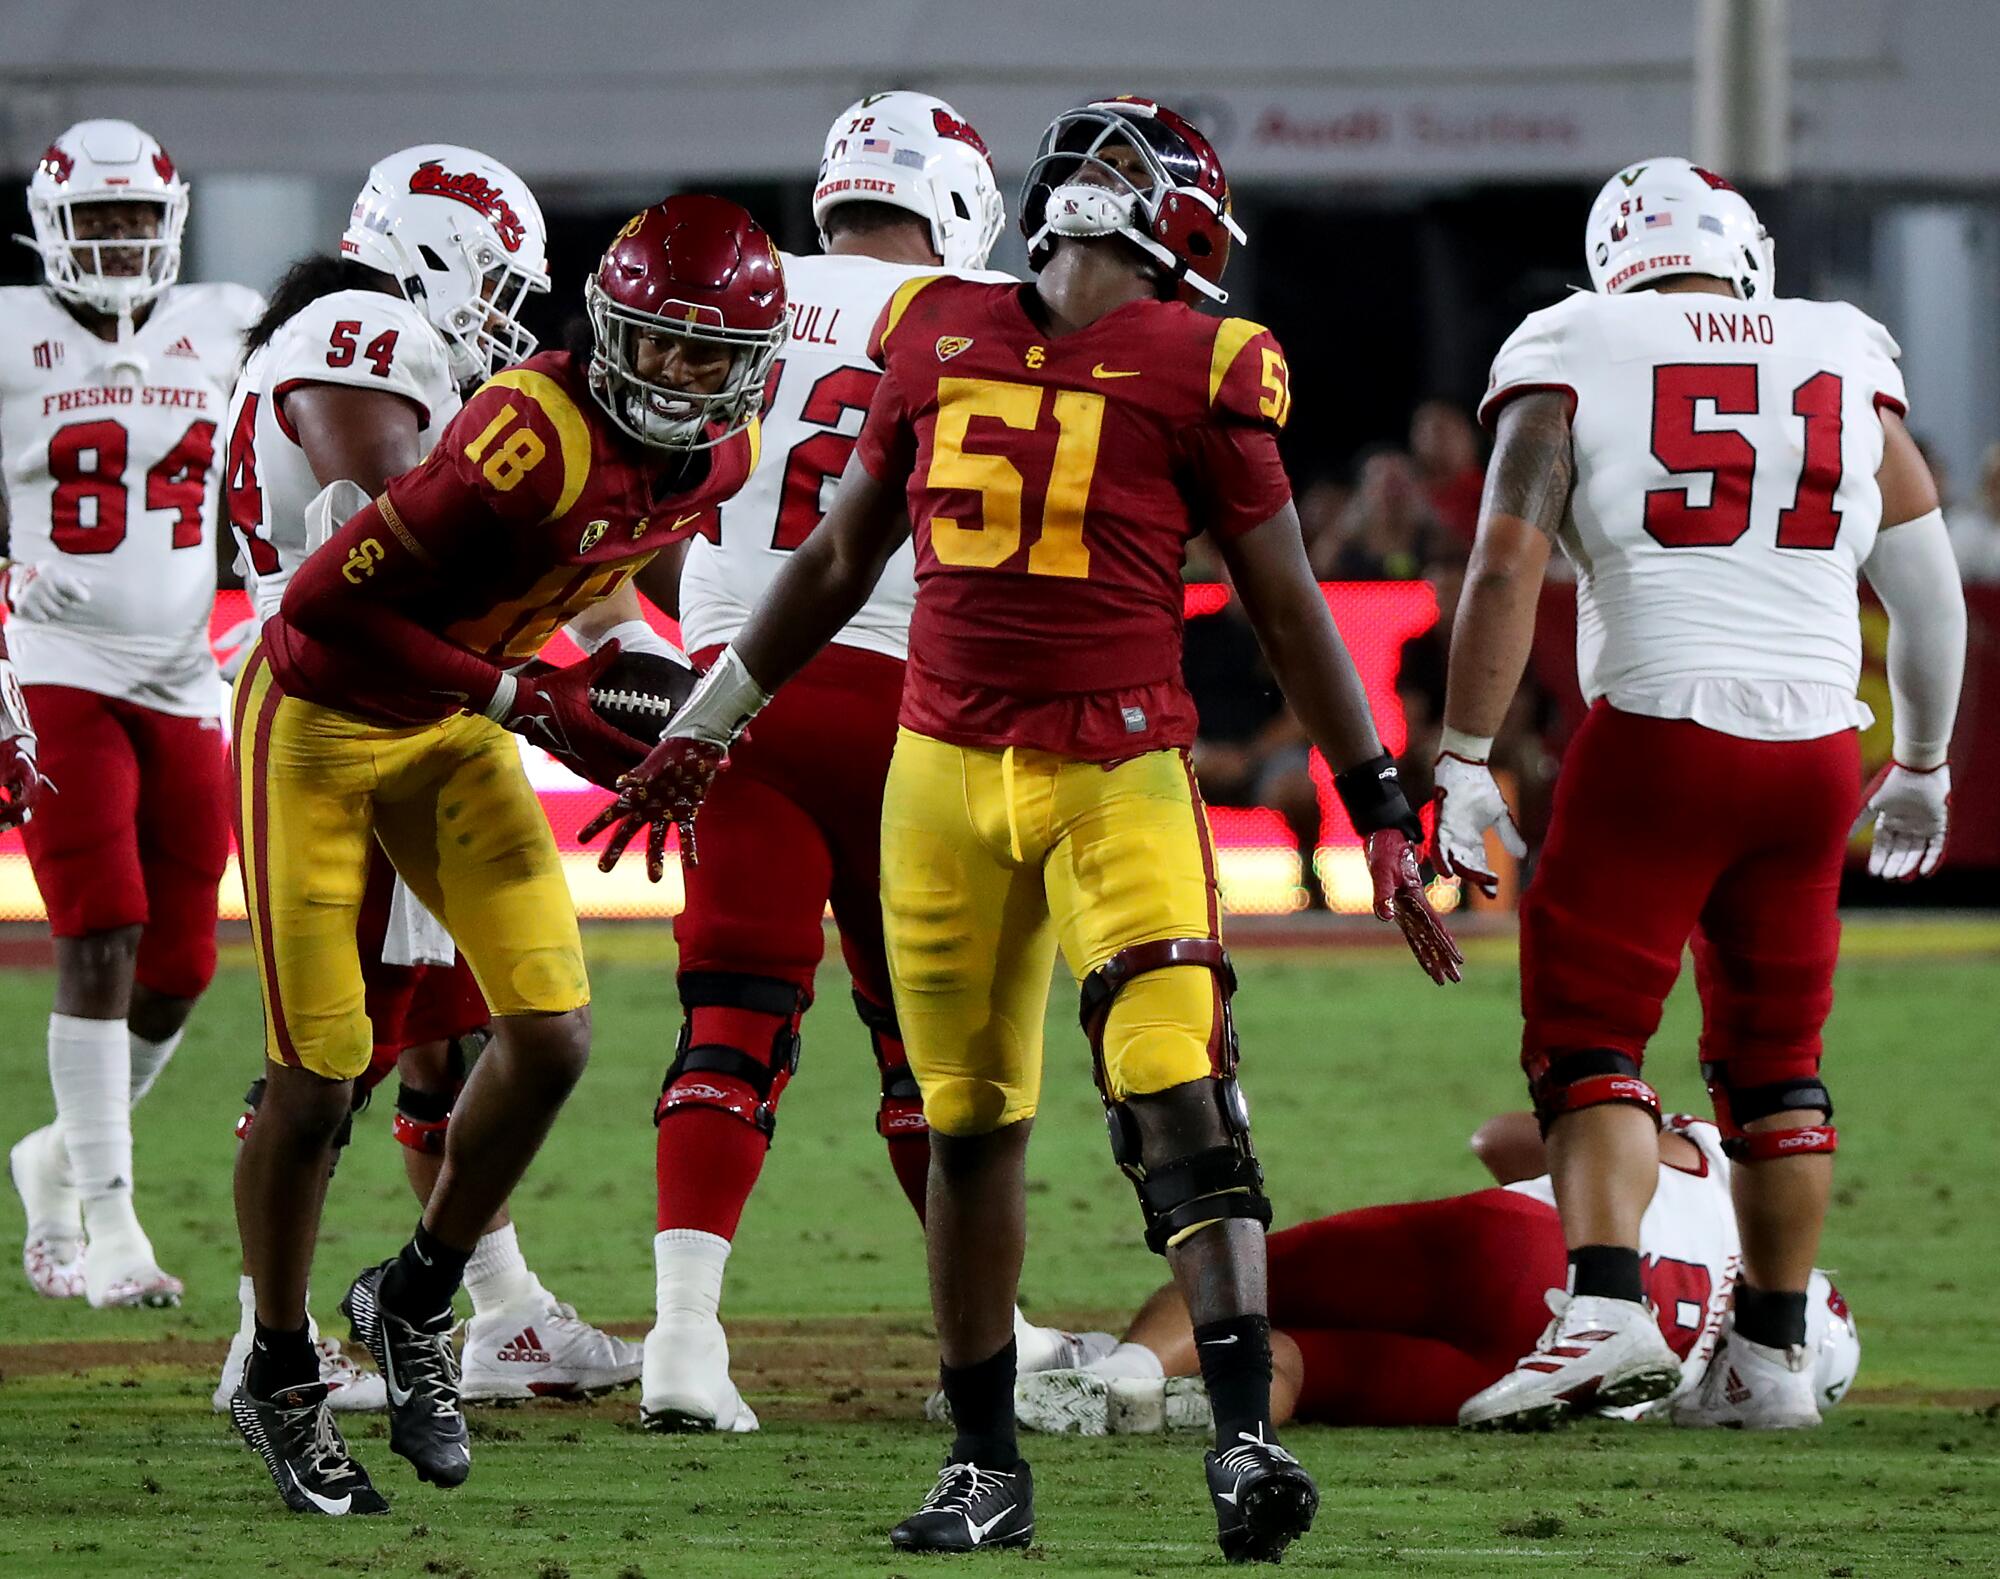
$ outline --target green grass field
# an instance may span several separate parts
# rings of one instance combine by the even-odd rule
[[[165,1262],[190,1289],[178,1312],[103,1312],[37,1301],[15,1272],[0,1273],[0,1574],[519,1576],[898,1574],[932,1567],[893,1555],[882,1536],[927,1484],[944,1443],[916,1414],[931,1365],[919,1238],[873,1135],[874,1070],[836,968],[828,971],[769,1167],[739,1238],[727,1301],[742,1382],[766,1428],[749,1438],[663,1438],[636,1431],[636,1398],[476,1413],[474,1479],[451,1494],[418,1485],[371,1420],[349,1434],[394,1505],[388,1518],[333,1522],[287,1516],[262,1469],[208,1406],[215,1365],[236,1318],[230,1128],[261,1045],[254,980],[239,953],[228,960],[175,1065],[138,1115],[140,1207]],[[1829,1079],[1842,1109],[1841,1188],[1824,1255],[1854,1307],[1865,1345],[1858,1391],[1817,1434],[1788,1440],[1607,1425],[1529,1440],[1301,1428],[1289,1438],[1326,1493],[1319,1524],[1288,1565],[1340,1574],[1862,1576],[2000,1573],[2000,1156],[1984,1096],[2000,970],[2000,927],[1854,925],[1830,1038]],[[1257,1130],[1281,1223],[1348,1205],[1471,1189],[1483,1181],[1463,1142],[1483,1116],[1521,1103],[1512,943],[1479,940],[1462,989],[1434,991],[1398,952],[1355,950],[1247,954],[1238,1006]],[[650,928],[593,933],[598,1036],[595,1063],[516,1202],[524,1250],[546,1284],[593,1319],[642,1331],[651,1311],[651,1102],[677,1026],[669,941]],[[1043,1317],[1112,1316],[1156,1284],[1162,1266],[1140,1246],[1132,1194],[1111,1164],[1068,989],[1052,1004],[1049,1082],[1036,1140],[1026,1306]],[[1219,1567],[1195,1445],[1179,1439],[1028,1440],[1041,1486],[1034,1574],[1173,1574]],[[382,1102],[363,1122],[332,1189],[315,1308],[327,1322],[352,1271],[395,1248],[414,1220]],[[13,1032],[0,1086],[8,1142],[51,1112],[41,1052],[48,976],[0,974],[0,1020]],[[1649,1068],[1673,1105],[1697,1105],[1691,994],[1683,985]]]

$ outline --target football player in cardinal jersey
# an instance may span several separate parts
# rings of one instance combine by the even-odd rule
[[[769,239],[744,210],[718,197],[677,196],[635,215],[616,236],[585,290],[592,329],[590,354],[542,353],[489,379],[444,427],[421,465],[395,479],[299,564],[237,682],[235,706],[246,887],[266,1009],[267,1089],[238,1159],[237,1210],[256,1303],[253,1349],[231,1415],[295,1509],[339,1514],[385,1506],[345,1449],[321,1396],[306,1324],[306,1281],[332,1143],[372,1053],[355,927],[375,845],[461,948],[494,1017],[494,1032],[454,1107],[441,1171],[409,1245],[356,1279],[342,1305],[388,1386],[392,1448],[440,1486],[459,1485],[470,1471],[451,1303],[475,1247],[536,1151],[588,1058],[589,992],[573,905],[546,819],[522,769],[514,733],[543,744],[585,776],[607,786],[642,759],[645,746],[599,719],[588,689],[621,650],[614,641],[580,664],[541,675],[517,672],[559,628],[624,585],[745,481],[756,465],[758,403],[786,324],[783,274]]]
[[[653,1429],[755,1430],[756,1417],[732,1384],[718,1307],[722,1277],[741,1213],[771,1143],[777,1104],[798,1064],[800,1027],[824,944],[822,919],[831,900],[859,1014],[872,1038],[882,1082],[876,1123],[903,1191],[922,1217],[929,1139],[895,1015],[883,942],[878,873],[882,794],[895,734],[914,589],[912,552],[898,548],[861,609],[763,714],[703,808],[699,862],[683,865],[687,906],[675,920],[684,1029],[657,1108],[657,1322],[647,1342],[641,1419]],[[738,632],[770,582],[815,526],[848,458],[881,373],[868,356],[869,332],[894,291],[913,280],[939,274],[1006,282],[981,268],[1005,217],[984,142],[948,103],[918,92],[869,94],[833,121],[813,197],[824,253],[784,259],[792,325],[769,387],[763,434],[771,459],[721,512],[716,533],[689,541],[678,593],[684,639],[697,662],[708,663]]]
[[[47,1046],[57,1119],[14,1146],[10,1169],[27,1211],[24,1269],[38,1292],[109,1306],[178,1304],[182,1285],[162,1268],[135,1211],[131,1110],[161,1074],[214,970],[217,893],[229,846],[227,777],[208,629],[215,591],[216,436],[259,297],[243,286],[177,284],[190,190],[157,140],[127,121],[89,120],[69,128],[47,150],[28,184],[28,206],[44,283],[0,290],[0,466],[4,466],[8,639],[51,783],[23,837],[54,937],[58,981]]]
[[[533,194],[513,171],[477,151],[449,145],[422,145],[391,154],[373,167],[354,205],[338,257],[309,257],[291,269],[246,341],[247,359],[229,409],[225,502],[260,621],[276,613],[290,578],[314,543],[421,459],[461,404],[460,391],[533,354],[537,344],[518,319],[528,294],[547,290],[545,226]],[[362,962],[374,1057],[356,1097],[393,1069],[401,1071],[394,1129],[421,1201],[435,1182],[458,1080],[452,1061],[490,1018],[476,983],[441,926],[391,873],[378,850],[364,908]],[[467,1399],[595,1390],[636,1378],[638,1350],[584,1323],[547,1293],[527,1266],[504,1208],[476,1248],[465,1279],[474,1310],[461,1357]],[[241,1323],[214,1397],[224,1410],[240,1381],[254,1335],[254,1296],[247,1275],[240,1286]],[[357,1388],[336,1364],[334,1407],[380,1406],[381,1384]],[[321,1352],[344,1365],[336,1345]]]
[[[1273,1559],[1312,1522],[1317,1488],[1271,1433],[1263,1233],[1270,1214],[1240,1092],[1208,826],[1187,764],[1195,713],[1180,678],[1181,566],[1190,536],[1213,534],[1291,701],[1332,766],[1355,826],[1368,841],[1379,914],[1397,921],[1436,980],[1457,976],[1457,951],[1426,904],[1413,846],[1419,831],[1308,563],[1275,440],[1291,400],[1282,350],[1260,325],[1191,310],[1219,288],[1236,228],[1215,150],[1184,118],[1141,99],[1090,103],[1055,120],[1031,169],[1020,215],[1037,281],[1019,287],[932,275],[899,287],[876,324],[870,349],[885,371],[829,517],[795,554],[600,825],[618,822],[606,860],[642,827],[691,812],[745,722],[863,606],[914,522],[917,590],[897,740],[884,797],[881,890],[895,1007],[933,1140],[927,1235],[944,1385],[959,1433],[931,1495],[890,1537],[907,1551],[1026,1544],[1033,1536],[1032,1482],[1014,1438],[1012,1308],[1023,1248],[1024,1158],[1042,1070],[1041,1026],[1057,946],[1073,971],[1117,1158],[1137,1187],[1148,1245],[1166,1255],[1189,1302],[1218,1419],[1207,1476],[1227,1556]]]
[[[1505,1374],[1548,1322],[1547,1293],[1562,1280],[1565,1242],[1535,1116],[1514,1112],[1489,1120],[1473,1138],[1473,1149],[1504,1188],[1342,1212],[1275,1233],[1270,1238],[1270,1314],[1274,1330],[1274,1417],[1338,1426],[1433,1426],[1454,1424],[1464,1401]],[[1685,1425],[1719,1424],[1699,1406],[1703,1379],[1713,1365],[1731,1363],[1722,1332],[1741,1258],[1726,1156],[1714,1124],[1674,1115],[1658,1135],[1657,1191],[1640,1222],[1642,1277],[1660,1335],[1683,1364],[1676,1394],[1628,1414],[1664,1417]],[[1082,1368],[1023,1376],[1017,1387],[1017,1412],[1029,1429],[1093,1435],[1208,1424],[1187,1308],[1171,1284],[1143,1303],[1119,1346]],[[1816,1395],[1824,1407],[1841,1400],[1857,1372],[1860,1344],[1845,1302],[1823,1272],[1814,1271],[1809,1289],[1807,1346]]]
[[[1833,997],[1839,879],[1855,814],[1878,818],[1870,870],[1897,879],[1934,871],[1946,837],[1949,747],[1964,664],[1964,604],[1933,481],[1903,422],[1905,397],[1892,337],[1851,305],[1775,296],[1770,243],[1749,204],[1721,178],[1674,157],[1622,169],[1596,198],[1585,237],[1595,290],[1529,316],[1499,351],[1482,416],[1497,429],[1478,536],[1453,634],[1439,784],[1438,865],[1490,888],[1484,835],[1522,849],[1485,759],[1525,664],[1545,562],[1558,542],[1578,568],[1578,669],[1591,710],[1565,755],[1550,834],[1521,907],[1523,1058],[1571,1253],[1559,1319],[1517,1369],[1467,1402],[1464,1424],[1542,1423],[1567,1408],[1639,1403],[1672,1390],[1681,1368],[1645,1306],[1637,1234],[1654,1186],[1659,1103],[1640,1066],[1690,937],[1704,1012],[1700,1059],[1734,1172],[1744,1263],[1731,1314],[1732,1386],[1710,1369],[1701,1407],[1740,1425],[1805,1426],[1819,1418],[1805,1344],[1807,1292],[1833,1175],[1833,1101],[1820,1077],[1821,1031]],[[1857,571],[1868,576],[1889,614],[1895,762],[1862,808]]]

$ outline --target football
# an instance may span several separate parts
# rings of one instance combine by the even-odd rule
[[[621,653],[589,691],[594,712],[607,723],[638,740],[651,744],[694,688],[699,676],[686,660],[647,652]]]

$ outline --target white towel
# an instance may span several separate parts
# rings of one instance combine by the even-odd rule
[[[456,946],[448,930],[413,894],[399,876],[394,884],[388,921],[382,951],[383,963],[391,965],[452,965],[456,956]]]

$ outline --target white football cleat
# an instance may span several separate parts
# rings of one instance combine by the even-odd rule
[[[627,1386],[640,1377],[641,1347],[606,1333],[578,1317],[573,1307],[559,1301],[474,1316],[466,1326],[462,1350],[460,1396],[464,1403],[516,1402],[538,1397],[584,1398]]]
[[[185,1289],[181,1281],[160,1268],[143,1233],[135,1246],[119,1240],[115,1249],[100,1239],[87,1243],[81,1261],[87,1299],[93,1308],[167,1308],[179,1306]]]
[[[339,1412],[373,1412],[387,1409],[386,1385],[380,1375],[353,1362],[336,1340],[316,1336],[314,1345],[319,1361],[319,1380],[329,1388],[327,1406]],[[232,1396],[243,1383],[253,1335],[241,1329],[233,1336],[211,1401],[214,1412],[228,1414]]]
[[[1072,1332],[1057,1328],[1038,1326],[1029,1322],[1017,1307],[1015,1314],[1016,1376],[1043,1371],[1080,1369],[1118,1348],[1119,1340],[1114,1334],[1100,1332]]]
[[[730,1378],[727,1340],[719,1319],[677,1310],[661,1316],[644,1341],[640,1425],[650,1431],[747,1433],[759,1430],[759,1421]]]
[[[70,1176],[66,1152],[56,1126],[52,1123],[22,1138],[10,1151],[10,1175],[26,1214],[27,1228],[23,1249],[23,1269],[33,1289],[45,1298],[80,1298],[86,1291],[81,1260],[84,1236],[80,1202]]]
[[[1642,1404],[1670,1393],[1680,1383],[1680,1364],[1661,1334],[1649,1304],[1595,1296],[1576,1296],[1551,1288],[1545,1297],[1554,1318],[1532,1352],[1520,1359],[1511,1372],[1464,1403],[1458,1414],[1461,1428],[1543,1429],[1557,1424],[1569,1416]]]
[[[1109,1434],[1108,1396],[1111,1383],[1101,1375],[1079,1368],[1033,1370],[1017,1376],[1014,1392],[1016,1423],[1023,1429],[1039,1433],[1102,1436]],[[1163,1391],[1163,1381],[1148,1384],[1154,1393]]]
[[[1669,1416],[1676,1426],[1758,1429],[1803,1429],[1821,1424],[1811,1352],[1802,1344],[1781,1350],[1746,1340],[1732,1330],[1725,1330],[1700,1384],[1673,1404]]]

